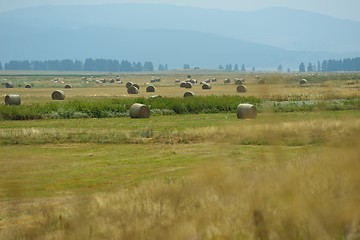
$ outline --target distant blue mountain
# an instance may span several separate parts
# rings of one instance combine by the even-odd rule
[[[119,5],[84,6],[51,6],[35,7],[0,13],[0,60],[4,62],[13,59],[62,59],[67,58],[83,60],[87,57],[125,59],[133,61],[153,61],[157,63],[167,63],[170,67],[178,68],[187,63],[193,66],[216,67],[220,64],[235,63],[258,68],[276,68],[280,63],[286,68],[296,68],[300,62],[315,62],[321,59],[358,56],[360,51],[360,22],[339,19],[317,14],[284,8],[272,8],[251,12],[239,12],[155,4],[121,4]]]

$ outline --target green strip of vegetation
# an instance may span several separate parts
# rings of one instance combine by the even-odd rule
[[[43,119],[61,119],[84,118],[107,118],[128,116],[128,111],[133,103],[140,103],[149,105],[152,110],[152,114],[159,115],[182,114],[216,113],[225,112],[235,112],[239,103],[249,103],[260,107],[261,99],[254,97],[230,96],[197,96],[185,98],[170,98],[166,97],[148,98],[128,98],[106,99],[99,101],[88,101],[84,100],[68,101],[61,101],[48,103],[16,106],[0,106],[0,120],[20,120]]]

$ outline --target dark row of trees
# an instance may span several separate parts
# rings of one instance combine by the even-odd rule
[[[154,67],[152,62],[147,61],[142,64],[141,62],[132,62],[125,60],[120,61],[108,59],[97,59],[87,58],[84,63],[78,59],[74,61],[69,59],[59,60],[49,60],[41,61],[35,60],[31,61],[25,60],[20,61],[16,60],[9,61],[9,62],[4,64],[4,69],[7,70],[38,70],[61,71],[90,71],[113,72],[131,72],[150,71],[154,71]],[[0,70],[3,69],[0,62]],[[163,68],[167,70],[167,64]]]
[[[299,66],[299,72],[314,72],[316,71],[321,72],[325,72],[346,71],[360,71],[360,57],[356,57],[358,58],[348,58],[341,60],[337,60],[331,59],[322,61],[322,63],[321,64],[318,60],[317,64],[313,63],[309,63],[305,66],[306,65],[302,62]]]

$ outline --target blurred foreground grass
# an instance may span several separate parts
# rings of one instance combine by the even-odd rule
[[[239,120],[232,114],[212,114],[161,116],[135,120],[126,118],[16,121],[0,121],[0,165],[0,239],[358,239],[360,232],[360,188],[360,141],[360,111],[355,111],[304,113],[260,113],[256,120]]]

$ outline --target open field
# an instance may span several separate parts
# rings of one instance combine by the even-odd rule
[[[324,108],[296,111],[278,111],[266,107],[270,102],[305,101],[358,101],[360,97],[358,74],[331,74],[325,76],[309,76],[314,79],[306,86],[300,86],[297,81],[305,76],[270,74],[260,76],[267,80],[265,85],[259,85],[254,75],[245,76],[248,93],[237,93],[234,84],[226,85],[221,80],[226,77],[234,78],[236,74],[200,73],[192,77],[202,81],[209,77],[217,77],[219,82],[213,84],[213,90],[206,91],[196,84],[192,90],[201,95],[237,95],[260,98],[257,119],[239,120],[232,109],[214,114],[189,114],[155,115],[147,119],[131,119],[127,117],[59,119],[41,119],[25,121],[0,120],[0,239],[358,239],[360,235],[360,174],[360,110],[357,103],[347,111],[336,108]],[[55,77],[63,78],[74,86],[81,76],[35,76],[10,74],[2,77],[18,84],[30,78],[43,79],[30,88],[0,89],[0,94],[17,93],[22,96],[23,104],[29,107],[51,103],[50,95],[52,90],[57,88],[47,81]],[[75,102],[98,102],[120,98],[135,98],[126,94],[125,85],[91,85],[87,87],[82,83],[71,89],[65,89],[67,96],[64,104]],[[184,78],[180,73],[162,75],[155,94],[170,97],[182,97],[184,90],[175,85],[175,79]],[[144,84],[151,78],[150,74],[128,74],[122,79]],[[146,97],[150,94],[141,92],[139,97]],[[207,101],[211,98],[200,98],[196,101]]]

